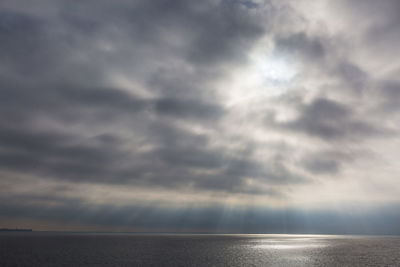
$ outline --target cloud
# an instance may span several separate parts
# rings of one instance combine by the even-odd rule
[[[149,219],[159,226],[177,224],[176,219],[156,223],[156,216],[178,216],[174,209],[178,202],[204,205],[263,205],[271,207],[319,205],[333,200],[348,202],[397,202],[398,191],[395,179],[399,170],[392,163],[397,159],[398,107],[398,64],[392,61],[398,39],[394,32],[399,21],[395,11],[398,5],[394,1],[372,2],[323,2],[318,6],[300,1],[296,6],[290,1],[112,1],[84,1],[73,5],[66,1],[15,2],[6,0],[0,4],[0,180],[11,192],[0,191],[5,204],[1,207],[10,216],[22,216],[27,209],[34,207],[29,217],[41,219],[33,213],[39,212],[33,203],[39,203],[55,216],[42,219],[68,220],[64,214],[91,214],[85,223],[94,223],[98,216],[99,224],[117,225],[118,220],[127,225],[138,219],[124,216],[132,211],[138,214],[154,208],[158,215]],[[371,183],[380,181],[393,190],[390,194],[370,189],[364,178],[369,176]],[[293,73],[288,79],[272,81],[268,73],[286,72],[289,68]],[[194,220],[220,212],[219,208],[212,211],[197,210],[190,214]],[[173,194],[177,199],[166,212],[153,204],[171,200]],[[141,207],[128,207],[126,201],[137,201],[135,194],[141,197]],[[332,192],[332,188],[341,188],[342,192],[358,191],[347,198],[338,190]],[[344,20],[338,21],[333,10],[340,10]],[[57,183],[63,190],[48,191]],[[366,151],[380,161],[361,155]],[[16,198],[25,199],[27,204],[13,202]],[[68,205],[76,206],[80,210],[75,213]],[[109,207],[109,218],[101,218]],[[216,226],[216,222],[205,222],[209,227]],[[201,227],[192,221],[192,227]]]
[[[223,108],[217,105],[214,105],[210,103],[201,103],[200,101],[192,100],[164,99],[160,99],[155,102],[155,110],[158,114],[162,115],[178,117],[189,117],[202,119],[203,118],[210,118],[216,120],[223,114]]]
[[[334,175],[340,173],[344,167],[343,165],[350,164],[356,159],[360,156],[361,152],[350,151],[346,151],[346,149],[342,149],[336,147],[335,149],[315,151],[315,152],[305,154],[302,159],[301,162],[305,169],[312,173],[317,174],[329,174]],[[367,154],[364,150],[362,154]]]
[[[310,59],[313,61],[323,60],[326,54],[325,47],[322,41],[317,37],[313,37],[307,36],[306,32],[297,32],[287,36],[280,36],[275,39],[275,46],[277,50],[281,53],[285,54],[287,53],[291,54],[292,53],[296,56],[304,57],[306,60]]]
[[[200,185],[205,183],[194,181],[199,178],[191,168],[221,169],[207,180],[215,179],[221,184],[217,187],[226,191],[225,184],[231,184],[230,180],[244,180],[229,167],[229,177],[223,171],[231,160],[230,151],[218,150],[208,146],[210,136],[202,139],[201,147],[194,140],[200,136],[175,124],[181,121],[188,125],[194,124],[215,123],[223,117],[226,111],[222,105],[200,91],[211,91],[206,83],[214,78],[202,70],[206,67],[218,71],[219,65],[245,59],[245,49],[264,33],[262,22],[249,14],[249,10],[239,3],[229,2],[218,4],[209,2],[202,4],[188,1],[156,2],[140,1],[130,4],[119,2],[111,6],[105,2],[98,3],[93,11],[97,16],[85,16],[92,8],[90,3],[81,3],[80,12],[60,1],[60,14],[49,13],[39,16],[8,3],[1,15],[2,37],[8,41],[3,46],[8,63],[3,64],[5,71],[2,81],[2,111],[8,115],[1,122],[5,130],[1,135],[3,166],[7,171],[36,173],[54,179],[114,183],[148,180],[147,184],[165,185],[188,184]],[[123,71],[131,61],[132,67],[132,80],[138,79],[138,86],[145,86],[144,90],[150,93],[145,98],[123,88],[114,87],[103,76],[109,71]],[[22,67],[34,71],[23,79],[18,79],[22,74]],[[179,77],[187,71],[187,66],[193,69],[195,74]],[[162,120],[170,120],[168,128],[158,126]],[[175,68],[167,68],[162,65],[177,61]],[[32,51],[27,58],[21,54],[25,48]],[[42,57],[51,62],[50,66],[39,62]],[[66,130],[67,125],[72,128],[84,124],[79,130]],[[108,142],[98,137],[107,136],[116,142]],[[137,143],[129,137],[130,132],[141,142]],[[85,75],[93,73],[85,79],[80,73],[82,67]],[[142,80],[136,72],[146,71]],[[141,146],[152,148],[141,153]],[[208,77],[208,81],[201,81],[201,77]],[[147,54],[148,47],[152,48],[151,54]],[[263,175],[261,168],[257,176]]]
[[[281,123],[274,121],[273,117],[267,117],[267,124],[276,126],[282,129],[285,129],[297,132],[303,132],[313,137],[323,138],[323,140],[358,139],[370,136],[386,136],[393,133],[390,129],[378,128],[361,117],[359,118],[351,108],[341,103],[325,98],[316,98],[311,103],[302,105],[300,108],[298,117],[293,120]]]

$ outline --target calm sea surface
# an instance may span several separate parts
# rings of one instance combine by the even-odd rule
[[[146,235],[124,234],[72,234],[38,233],[0,233],[0,266],[4,267],[13,266],[157,266],[400,266],[400,237],[342,236],[314,235]]]

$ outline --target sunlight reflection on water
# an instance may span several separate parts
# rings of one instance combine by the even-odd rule
[[[259,240],[255,241],[252,247],[258,249],[272,249],[276,250],[291,249],[304,249],[311,248],[316,249],[324,247],[328,245],[320,238],[316,237],[313,238],[309,237],[299,237],[295,238],[287,236],[286,237],[266,239]]]
[[[326,245],[318,244],[260,244],[262,245],[257,245],[253,246],[256,248],[267,249],[296,249],[313,248],[321,248],[325,246]]]

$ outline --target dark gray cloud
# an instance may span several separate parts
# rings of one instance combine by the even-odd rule
[[[390,112],[394,114],[395,114],[399,111],[400,91],[400,82],[393,80],[384,80],[377,84],[376,88],[377,94],[378,105],[377,106],[377,112],[386,114],[384,113]]]
[[[297,118],[291,121],[281,123],[274,121],[273,115],[272,116],[267,116],[267,123],[268,125],[272,124],[281,128],[299,132],[303,132],[313,137],[323,138],[323,140],[357,139],[359,140],[365,137],[372,136],[386,136],[393,133],[390,129],[380,128],[376,127],[372,124],[360,117],[347,105],[325,98],[316,98],[311,103],[302,105],[299,110],[299,114]]]
[[[275,42],[276,50],[283,54],[294,54],[294,56],[304,57],[306,60],[319,61],[324,59],[326,53],[325,49],[325,45],[319,36],[313,37],[307,36],[307,33],[303,32],[298,32],[285,36],[281,36],[276,38]]]
[[[353,163],[353,161],[359,157],[361,152],[347,151],[336,147],[335,149],[329,150],[324,150],[306,154],[302,159],[300,163],[307,170],[312,173],[317,174],[335,174],[340,173],[344,165]],[[363,154],[367,154],[364,150]]]
[[[183,100],[175,99],[160,99],[155,102],[155,110],[158,114],[162,115],[178,117],[199,118],[199,119],[206,118],[211,118],[217,120],[223,113],[223,108],[217,105],[214,105],[210,103],[202,103],[198,100],[190,100],[181,99]]]
[[[125,144],[121,138],[111,135],[98,135],[84,139],[80,136],[41,132],[21,132],[17,129],[3,129],[0,137],[2,150],[0,156],[2,169],[19,173],[29,173],[50,178],[78,182],[83,182],[117,184],[134,184],[169,188],[187,186],[191,185],[199,189],[215,190],[219,191],[244,192],[248,190],[242,185],[247,177],[261,179],[273,184],[296,183],[302,183],[308,181],[303,176],[290,173],[281,162],[273,165],[265,165],[246,159],[242,159],[211,148],[207,148],[207,141],[205,137],[193,135],[184,131],[179,131],[175,128],[171,129],[173,133],[168,138],[168,128],[163,127],[164,132],[153,132],[154,138],[149,140],[156,148],[146,152],[140,152],[124,149]],[[198,169],[215,171],[215,174],[196,174]],[[161,139],[157,140],[159,134]]]
[[[347,17],[350,15],[357,19],[361,25],[365,27],[361,33],[366,45],[382,51],[382,54],[377,57],[384,56],[387,52],[391,53],[399,43],[400,39],[399,33],[396,29],[400,22],[398,14],[400,7],[399,2],[394,0],[386,0],[378,2],[369,0],[363,1],[355,0],[357,1],[340,1],[337,3]]]
[[[286,181],[291,174],[281,166],[275,175],[274,170],[266,171],[249,160],[246,164],[258,170],[239,171],[234,162],[228,151],[219,151],[208,146],[208,137],[199,143],[195,141],[199,136],[175,125],[177,119],[192,124],[216,123],[225,113],[224,108],[200,91],[209,91],[205,83],[214,77],[204,73],[203,68],[211,68],[218,72],[217,66],[245,59],[245,51],[265,30],[262,22],[249,15],[249,10],[239,2],[201,3],[190,1],[139,1],[131,4],[99,2],[95,7],[89,2],[82,2],[76,7],[60,1],[60,14],[52,14],[48,17],[35,16],[27,12],[9,10],[5,8],[1,15],[1,38],[6,41],[2,43],[4,76],[1,80],[1,106],[3,117],[0,122],[3,128],[1,139],[3,168],[17,172],[30,172],[56,179],[60,178],[76,181],[123,183],[130,181],[143,181],[147,184],[170,186],[192,184],[210,189],[227,190],[234,184],[240,184],[245,175],[260,177],[264,176],[279,183],[280,178]],[[159,96],[141,97],[122,89],[103,86],[108,82],[99,76],[114,68],[127,67],[128,61],[132,66],[132,76],[141,80],[135,69],[151,71],[142,81],[149,86],[146,90],[153,91]],[[148,65],[151,61],[164,60],[169,57],[183,61],[192,66],[197,74],[180,77],[185,70],[185,65],[169,69],[153,70]],[[130,150],[124,149],[128,144],[116,127],[139,136],[143,144],[155,147],[145,153],[139,153],[134,145]],[[73,126],[85,123],[87,132],[75,132],[67,134],[48,126],[40,127],[39,123],[45,119],[63,125]],[[219,170],[204,182],[190,168]],[[113,52],[107,53],[98,47],[102,42],[109,45]],[[167,128],[159,129],[160,120],[171,119]],[[119,141],[110,143],[98,138],[105,135]],[[32,71],[26,78],[20,80],[25,68]],[[215,187],[207,186],[214,178],[219,185]],[[110,129],[99,131],[97,125]],[[81,68],[88,68],[83,70],[86,79],[80,74]],[[201,77],[209,79],[201,82]]]

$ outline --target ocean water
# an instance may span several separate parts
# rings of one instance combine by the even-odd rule
[[[388,236],[341,236],[319,235],[149,235],[127,234],[72,234],[42,233],[0,233],[0,267],[17,266],[47,266],[51,267],[62,266],[400,266],[400,237]]]

